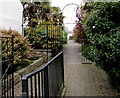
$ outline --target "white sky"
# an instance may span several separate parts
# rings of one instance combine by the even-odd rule
[[[21,0],[0,0],[0,29],[5,29],[3,28],[7,29],[12,28],[10,29],[17,30],[20,34],[22,31],[22,25],[21,27],[22,21],[22,9],[23,9],[21,4],[20,1]]]
[[[65,16],[64,21],[64,23],[65,27],[67,27],[69,31],[72,31],[75,26],[75,24],[65,24],[66,23],[75,23],[76,17],[76,10],[77,6],[75,5],[70,5],[66,7],[63,11],[63,15]],[[80,6],[83,0],[51,0],[51,5],[54,6],[60,7],[61,11],[67,4],[74,3]]]
[[[22,14],[22,5],[20,4],[20,0],[0,0],[0,28],[8,28],[10,27],[19,31],[20,33],[22,29],[21,30]],[[64,23],[70,23],[74,23],[76,19],[76,13],[75,13],[77,6],[73,5],[70,5],[68,6],[64,9],[63,14],[66,18],[64,18]],[[82,1],[83,0],[51,0],[51,5],[54,6],[60,7],[61,9],[62,10],[66,5],[71,3],[75,3],[80,6]],[[69,31],[72,31],[73,29],[74,26],[75,28],[75,24],[64,24],[65,26],[66,27],[67,27]]]

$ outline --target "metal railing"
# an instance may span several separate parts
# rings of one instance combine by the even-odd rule
[[[0,97],[5,98],[11,97],[13,98],[14,96],[14,71],[13,73],[14,67],[13,69],[14,65],[13,67],[14,57],[14,38],[13,36],[11,37],[0,37],[0,38],[2,41],[2,55],[3,53],[2,57],[2,61],[0,61],[1,64],[2,76],[0,80],[1,89],[0,87],[1,91],[2,89],[1,95]]]
[[[25,75],[22,79],[22,96],[25,98],[32,97],[34,96],[35,98],[40,97],[44,97],[49,98],[49,96],[60,96],[61,93],[64,86],[64,69],[63,52],[61,52],[57,55],[47,63],[39,69],[29,74]]]

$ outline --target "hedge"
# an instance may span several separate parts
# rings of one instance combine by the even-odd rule
[[[85,31],[87,37],[87,41],[86,46],[88,50],[86,52],[85,56],[91,60],[96,63],[96,65],[102,68],[109,76],[111,81],[114,85],[118,91],[119,93],[117,94],[120,94],[120,21],[119,23],[120,17],[120,2],[105,2],[101,3],[92,3],[93,7],[90,13],[90,17],[89,15],[86,21],[85,22],[85,26],[84,24],[85,29],[86,33]],[[85,50],[83,49],[82,49],[83,51]],[[88,8],[90,7],[85,7]]]

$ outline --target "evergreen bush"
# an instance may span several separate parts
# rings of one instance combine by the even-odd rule
[[[96,62],[97,66],[101,67],[103,69],[107,72],[110,77],[110,79],[114,85],[115,85],[119,92],[120,92],[120,21],[119,23],[120,17],[120,2],[113,2],[107,3],[109,2],[104,2],[102,3],[92,3],[93,7],[92,8],[90,7],[93,10],[88,10],[91,11],[90,14],[90,15],[85,22],[85,28],[87,39],[86,47],[88,48],[85,55],[86,57],[95,62]],[[89,7],[85,7],[88,8],[90,8]],[[82,49],[83,51],[85,50],[83,49]],[[90,6],[89,4],[88,6]]]
[[[0,33],[1,31],[3,37],[12,37],[13,35],[14,39],[14,42],[13,40],[14,44],[14,70],[18,70],[17,69],[27,66],[30,62],[31,63],[30,57],[31,57],[30,53],[32,49],[30,46],[29,41],[28,43],[27,37],[23,37],[21,34],[14,30],[0,30]],[[11,39],[8,39],[8,40],[5,38],[3,38],[2,41],[2,59],[3,61],[8,59],[11,58],[12,54],[12,46]],[[7,66],[8,65],[3,64],[4,68],[4,70]]]

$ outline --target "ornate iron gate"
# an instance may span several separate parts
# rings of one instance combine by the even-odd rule
[[[23,28],[23,34],[24,36],[28,36],[29,39],[32,45],[33,41],[32,43],[32,38],[30,39],[31,36],[39,36],[40,39],[38,39],[38,45],[36,45],[40,47],[33,46],[35,45],[32,46],[35,47],[38,49],[42,49],[41,50],[43,49],[46,50],[47,56],[47,62],[48,60],[48,56],[49,54],[47,53],[51,52],[51,57],[53,57],[59,53],[62,49],[62,42],[63,44],[62,39],[62,33],[63,25],[62,16],[61,18],[62,14],[60,13],[55,13],[50,11],[50,10],[41,6],[43,5],[38,2],[35,2],[31,3],[25,3],[23,4],[23,8],[25,8],[23,12],[23,26],[22,24]],[[47,14],[50,14],[51,12],[51,16],[48,17]],[[24,23],[26,22],[27,19],[28,24]],[[28,28],[29,30],[26,29]],[[36,9],[37,7],[37,11]],[[32,11],[34,12],[31,12]],[[33,21],[34,20],[36,21]],[[36,31],[37,30],[39,31]]]
[[[2,98],[11,97],[13,98],[14,96],[14,71],[13,73],[14,69],[13,63],[14,59],[14,38],[12,37],[0,37],[0,38],[2,42],[2,60],[1,62],[2,66],[1,64],[2,74],[1,72],[2,76],[0,80],[1,90],[1,92]]]

